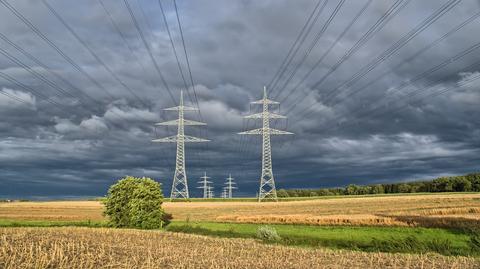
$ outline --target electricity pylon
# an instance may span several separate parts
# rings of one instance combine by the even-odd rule
[[[208,186],[207,189],[208,189],[207,193],[207,197],[210,198],[214,198],[214,193],[213,188],[212,186]]]
[[[177,135],[153,140],[153,142],[172,143],[177,143],[176,154],[176,164],[170,197],[170,199],[181,198],[188,199],[189,195],[187,177],[185,165],[185,143],[191,143],[208,142],[209,140],[186,135],[184,133],[184,125],[206,125],[205,123],[184,119],[184,111],[194,111],[198,109],[192,107],[184,106],[183,93],[181,90],[179,106],[163,109],[167,111],[178,111],[178,119],[170,121],[154,124],[158,126],[169,126],[173,125],[178,127]]]
[[[225,187],[224,187],[221,194],[221,198],[226,199],[227,197],[227,191]]]
[[[280,103],[267,98],[267,94],[266,87],[264,87],[262,99],[250,103],[255,104],[262,105],[262,112],[246,116],[247,119],[262,119],[263,123],[262,128],[255,129],[239,133],[239,134],[252,135],[262,135],[262,170],[260,180],[260,184],[258,196],[258,201],[260,202],[265,199],[272,199],[276,201],[277,197],[272,167],[271,146],[270,135],[289,135],[293,133],[270,128],[270,119],[284,119],[287,117],[275,113],[269,112],[269,106],[278,104]]]
[[[197,182],[202,184],[202,186],[196,188],[200,188],[203,189],[203,199],[208,198],[208,188],[210,183],[212,183],[212,182],[207,180],[207,179],[211,178],[206,175],[206,172],[204,172],[204,176],[200,177],[203,180],[201,181]]]
[[[232,185],[234,185],[237,183],[233,182],[234,178],[231,177],[231,175],[230,173],[228,178],[226,178],[225,186],[226,185],[225,189],[228,191],[227,194],[227,198],[232,198],[232,191],[233,189],[237,189],[238,188]]]

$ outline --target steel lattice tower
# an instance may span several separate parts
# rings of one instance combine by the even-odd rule
[[[210,198],[214,198],[214,193],[213,188],[212,186],[208,186],[207,189],[208,190],[207,193],[207,197]]]
[[[227,197],[227,191],[225,187],[224,187],[221,194],[221,198],[226,199]]]
[[[184,125],[206,125],[205,123],[184,119],[184,111],[194,111],[198,109],[192,107],[184,106],[183,93],[181,90],[179,106],[163,109],[167,111],[178,111],[178,119],[170,121],[154,124],[158,126],[169,126],[173,125],[178,127],[177,135],[172,136],[159,139],[152,140],[153,142],[172,143],[177,143],[176,154],[176,165],[173,180],[170,198],[171,199],[179,198],[188,199],[189,195],[187,177],[185,165],[185,143],[191,143],[208,142],[209,140],[186,135],[184,133]]]
[[[204,176],[200,177],[203,180],[198,182],[199,183],[203,185],[199,187],[196,188],[200,188],[203,189],[203,199],[208,198],[208,192],[209,184],[213,182],[207,180],[211,178],[207,176],[206,172],[204,172]]]
[[[237,189],[238,188],[234,186],[232,186],[236,184],[233,180],[235,179],[231,177],[231,175],[230,173],[228,179],[227,177],[225,183],[226,187],[224,189],[228,191],[226,196],[228,197],[226,198],[232,198],[232,191],[233,189]]]
[[[267,98],[267,94],[266,87],[263,88],[263,98],[259,100],[250,103],[253,104],[262,105],[263,108],[261,113],[254,114],[244,117],[247,119],[262,119],[263,124],[262,128],[255,129],[239,133],[239,134],[252,135],[262,135],[262,170],[260,180],[260,184],[258,196],[258,200],[259,202],[265,199],[270,199],[277,200],[277,197],[272,167],[271,146],[270,135],[281,135],[294,134],[292,133],[271,128],[270,127],[270,119],[285,119],[286,117],[269,111],[269,105],[277,105],[280,103]]]

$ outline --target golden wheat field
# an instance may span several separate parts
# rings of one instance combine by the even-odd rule
[[[476,226],[480,227],[480,194],[473,194],[448,194],[363,197],[348,197],[299,201],[286,201],[275,203],[237,202],[164,202],[165,211],[173,214],[174,219],[178,220],[235,222],[256,223],[291,223],[317,225],[354,225],[397,226],[448,227]],[[57,201],[55,202],[27,202],[5,203],[0,204],[0,219],[35,220],[103,220],[101,202],[91,201]]]
[[[423,255],[374,253],[320,249],[305,249],[262,244],[250,239],[224,239],[159,231],[147,231],[122,229],[82,228],[0,228],[0,268],[10,269],[25,268],[303,268],[444,268],[456,268],[461,269],[478,268],[480,262],[472,258],[462,257],[448,257],[432,254]]]

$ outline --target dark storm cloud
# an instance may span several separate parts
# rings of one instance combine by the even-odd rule
[[[480,50],[476,50],[409,84],[414,78],[480,41],[477,34],[480,22],[478,18],[402,65],[397,66],[480,10],[479,1],[464,0],[357,81],[345,88],[335,89],[406,35],[448,1],[411,1],[377,33],[352,55],[318,86],[313,87],[367,31],[395,1],[373,0],[364,13],[304,82],[291,94],[292,89],[324,53],[367,2],[347,0],[290,82],[281,90],[285,81],[338,3],[329,0],[297,55],[271,94],[282,101],[281,113],[288,111],[289,122],[274,125],[288,128],[296,136],[274,139],[273,158],[277,187],[322,187],[416,179],[469,172],[479,170],[480,124],[480,82],[470,80],[478,76]],[[175,128],[154,128],[154,123],[175,118],[175,113],[161,110],[174,104],[158,75],[123,2],[104,0],[104,5],[128,43],[116,31],[99,1],[70,2],[53,0],[47,1],[76,33],[141,100],[137,99],[102,66],[48,10],[42,1],[24,1],[9,2],[98,83],[100,87],[75,69],[7,9],[0,4],[0,32],[50,68],[49,72],[5,42],[0,40],[0,47],[34,70],[30,73],[0,54],[0,71],[18,80],[30,88],[23,88],[3,78],[0,82],[0,117],[0,196],[101,196],[114,180],[125,175],[150,176],[162,182],[168,195],[174,165],[175,145],[153,144],[150,139],[175,134]],[[242,195],[253,195],[258,187],[260,167],[260,140],[256,137],[242,138],[238,135],[245,123],[241,118],[250,112],[249,102],[261,96],[261,88],[270,82],[317,1],[177,1],[201,114],[209,127],[187,127],[187,133],[212,139],[210,144],[187,145],[187,164],[191,191],[197,195],[195,182],[205,169],[213,177],[218,193],[226,176],[230,173],[236,178]],[[128,1],[177,103],[180,89],[184,87],[157,1]],[[190,102],[194,99],[186,66],[172,1],[162,1],[189,89],[186,99]],[[50,81],[50,85],[41,80],[31,73],[36,72]],[[66,95],[52,87],[52,83],[72,94]],[[201,120],[197,113],[188,113],[189,118]],[[25,103],[15,101],[5,95],[21,98]],[[437,97],[428,95],[452,89]],[[364,86],[356,95],[348,95]],[[251,127],[255,124],[250,120],[245,126]],[[67,82],[60,80],[52,72],[64,78]],[[79,89],[89,96],[80,96]],[[37,94],[49,96],[50,101]]]

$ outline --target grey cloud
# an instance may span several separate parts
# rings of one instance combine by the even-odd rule
[[[400,90],[397,87],[479,41],[477,35],[480,19],[476,20],[399,68],[394,67],[480,10],[478,1],[471,0],[462,2],[353,85],[338,90],[334,99],[327,98],[327,93],[348,79],[447,1],[412,1],[380,31],[318,87],[312,87],[346,53],[393,2],[374,0],[365,13],[297,90],[290,95],[292,89],[338,36],[366,1],[347,1],[284,91],[276,100],[283,100],[280,113],[288,112],[288,128],[295,136],[273,139],[273,160],[278,187],[317,187],[405,180],[471,172],[479,169],[480,124],[479,119],[480,95],[478,82],[455,88],[479,73],[478,67],[464,68],[479,60],[480,51],[476,50]],[[113,98],[75,69],[4,7],[0,6],[0,32],[41,61],[91,98],[78,98],[79,92],[50,74],[2,41],[0,46],[36,71],[72,94],[75,98],[58,92],[0,55],[0,70],[64,106],[58,107],[6,80],[0,79],[0,90],[25,100],[32,105],[21,104],[0,94],[0,196],[102,195],[114,180],[125,175],[149,176],[161,181],[167,194],[173,172],[175,146],[152,143],[151,139],[175,134],[175,128],[154,127],[154,123],[175,118],[175,113],[161,110],[174,104],[159,77],[122,1],[102,0],[135,53],[132,53],[113,27],[98,1],[70,2],[55,0],[48,1],[78,34],[147,106],[139,102],[103,68],[39,1],[8,1],[111,94]],[[178,2],[195,87],[202,115],[208,127],[187,127],[188,134],[212,139],[210,144],[187,145],[187,168],[193,194],[196,180],[205,170],[213,177],[218,190],[228,172],[236,177],[241,195],[253,195],[257,188],[260,166],[260,138],[235,135],[245,127],[259,126],[250,121],[244,126],[243,116],[251,112],[249,102],[260,97],[262,87],[270,82],[316,2],[312,1],[220,1],[202,0]],[[162,72],[177,101],[184,84],[179,72],[157,1],[129,1]],[[272,93],[274,97],[338,2],[329,1],[298,54]],[[187,68],[172,2],[162,1],[184,73]],[[451,91],[419,101],[415,99],[401,100],[418,90],[418,98],[453,87]],[[393,71],[352,97],[348,95],[388,70]],[[364,113],[385,100],[392,102],[374,115]],[[188,74],[184,74],[188,85],[187,103],[192,104],[195,99]],[[201,120],[197,113],[188,113],[187,118]],[[148,17],[148,22],[143,16],[138,2]],[[285,123],[277,123],[276,128],[285,127]],[[397,105],[403,109],[392,112]]]

